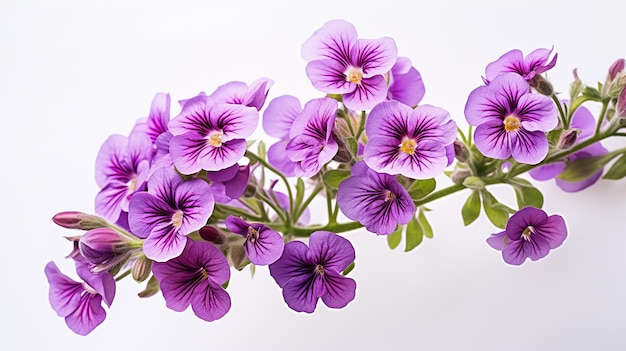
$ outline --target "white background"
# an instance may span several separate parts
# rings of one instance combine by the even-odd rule
[[[94,162],[99,146],[112,133],[128,134],[136,118],[147,116],[153,95],[160,91],[172,94],[172,117],[180,110],[175,102],[234,80],[250,83],[262,76],[276,80],[268,99],[290,93],[304,101],[321,96],[308,82],[299,46],[328,19],[343,18],[355,24],[361,38],[394,37],[401,56],[409,57],[422,74],[427,90],[423,102],[446,108],[460,125],[464,125],[463,110],[468,93],[479,84],[486,65],[510,49],[518,48],[527,53],[539,47],[554,47],[559,56],[557,66],[548,73],[558,91],[567,92],[573,67],[589,85],[605,78],[608,66],[617,58],[626,56],[623,37],[623,7],[608,1],[427,2],[409,1],[179,1],[168,3],[153,1],[30,1],[4,0],[0,5],[0,95],[2,168],[0,190],[3,241],[0,247],[0,350],[94,350],[127,349],[296,350],[617,350],[626,348],[626,267],[624,219],[626,208],[625,181],[603,181],[581,194],[564,194],[552,182],[538,183],[546,198],[545,211],[564,215],[570,232],[565,244],[543,260],[510,267],[484,241],[496,229],[483,217],[469,227],[463,227],[459,211],[467,192],[433,203],[429,215],[436,236],[410,253],[388,249],[384,238],[361,231],[346,234],[357,250],[357,265],[351,276],[357,280],[357,298],[343,310],[329,310],[321,302],[313,315],[294,313],[282,302],[281,291],[263,267],[252,280],[247,271],[233,273],[228,290],[234,305],[222,320],[207,324],[189,310],[181,314],[167,309],[161,295],[142,300],[135,295],[142,287],[129,279],[118,285],[118,293],[104,323],[87,337],[74,335],[48,305],[48,285],[42,268],[53,259],[65,273],[75,278],[71,263],[64,259],[71,246],[62,236],[77,233],[55,226],[50,219],[57,212],[69,210],[92,212],[95,193]],[[502,188],[503,200],[513,206],[511,192]],[[610,145],[624,145],[622,139]]]

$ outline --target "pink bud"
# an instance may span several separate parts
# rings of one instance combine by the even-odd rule
[[[609,77],[611,81],[615,79],[618,74],[623,71],[626,65],[626,60],[622,58],[618,59],[610,66],[609,71]]]
[[[129,239],[123,235],[110,228],[97,228],[86,232],[79,240],[79,249],[82,256],[90,263],[94,265],[106,265],[108,268],[114,265],[113,261],[119,261],[131,248]]]
[[[97,216],[75,211],[69,211],[65,212],[61,212],[56,214],[52,219],[54,223],[62,227],[70,229],[90,230],[92,229],[105,227],[109,224],[105,220]]]

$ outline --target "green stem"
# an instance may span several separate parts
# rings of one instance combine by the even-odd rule
[[[297,221],[305,210],[315,197],[323,188],[321,184],[318,184],[314,189],[307,199],[303,202],[299,209],[297,209],[293,219],[294,222],[298,222]]]
[[[253,159],[257,161],[265,167],[274,173],[281,178],[284,183],[288,193],[289,203],[289,212],[293,214],[294,208],[294,202],[291,187],[286,177],[279,171],[257,155],[247,149],[246,154],[244,155],[250,159]]]
[[[329,223],[325,225],[306,227],[307,228],[295,227],[289,227],[283,224],[273,223],[266,224],[271,228],[277,231],[285,233],[286,232],[294,236],[299,237],[309,237],[312,232],[319,231],[329,231],[335,233],[341,233],[359,229],[363,227],[359,222],[348,222],[344,223]]]
[[[563,109],[562,105],[559,99],[554,92],[552,95],[551,93],[551,97],[558,109],[560,117],[560,119],[562,122],[564,130],[570,129],[569,128],[570,120],[563,110]]]

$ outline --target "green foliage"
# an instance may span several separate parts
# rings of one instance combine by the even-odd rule
[[[521,209],[525,207],[530,206],[538,208],[542,208],[544,201],[543,195],[540,190],[534,187],[531,183],[524,179],[520,178],[515,178],[508,181],[514,188],[515,193],[518,206],[518,209]]]
[[[584,158],[580,158],[568,164],[565,170],[556,177],[560,179],[571,182],[578,182],[587,179],[599,171],[614,158],[620,154],[612,154],[610,153],[606,155]]]
[[[412,183],[408,189],[409,196],[414,200],[418,200],[423,198],[434,191],[436,187],[436,182],[434,178],[429,179],[421,180],[416,180]]]
[[[402,236],[402,233],[404,229],[404,226],[398,226],[398,228],[391,234],[386,236],[387,240],[387,243],[390,249],[395,249],[400,244]]]
[[[626,177],[626,154],[621,154],[621,156],[615,161],[607,172],[603,177],[603,179],[616,180],[622,179],[622,178]]]
[[[515,212],[514,210],[499,202],[496,199],[490,192],[485,189],[481,190],[482,201],[483,207],[487,216],[493,225],[499,228],[504,229],[508,220],[510,214]]]
[[[468,197],[463,206],[461,212],[465,227],[472,223],[479,217],[481,208],[480,194],[478,190],[473,190]]]
[[[337,188],[341,182],[342,181],[350,176],[350,171],[348,170],[331,170],[324,173],[323,177],[323,181],[326,186],[333,188]]]
[[[296,187],[295,208],[295,209],[299,209],[302,204],[304,198],[305,192],[305,186],[303,181],[302,178],[298,177],[297,180]]]
[[[405,238],[405,252],[411,251],[416,247],[420,245],[424,237],[431,238],[433,237],[433,231],[431,226],[424,214],[424,208],[419,208],[417,215],[413,217],[406,227]]]
[[[342,273],[343,276],[345,276],[349,274],[354,268],[355,266],[355,262],[351,262]]]

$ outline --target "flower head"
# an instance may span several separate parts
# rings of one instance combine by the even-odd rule
[[[311,234],[308,246],[301,241],[292,241],[285,245],[283,254],[280,259],[269,266],[271,275],[283,290],[283,296],[288,306],[298,312],[312,313],[315,309],[319,298],[330,308],[342,308],[355,298],[356,284],[353,279],[345,277],[341,273],[355,258],[354,248],[348,240],[336,234],[325,231],[318,231]]]
[[[563,243],[567,236],[567,230],[565,222],[561,216],[557,215],[548,216],[543,210],[532,207],[525,207],[512,215],[506,225],[505,231],[493,234],[487,239],[487,243],[495,249],[502,251],[502,255],[505,262],[514,265],[521,265],[528,258],[535,261],[546,256],[551,249],[555,249]]]
[[[154,262],[152,266],[153,274],[159,282],[161,290],[166,301],[166,306],[174,311],[181,312],[191,306],[196,316],[206,321],[214,321],[224,316],[230,308],[231,304],[230,296],[221,286],[230,279],[230,269],[226,258],[218,248],[207,242],[201,241],[188,240],[181,255],[166,262]]]
[[[262,224],[248,223],[238,217],[228,216],[225,221],[226,227],[233,233],[241,235],[245,237],[244,247],[244,251],[250,262],[256,265],[267,265],[272,263],[279,259],[282,254],[284,246],[284,242],[282,236],[277,232]]]
[[[78,282],[61,273],[54,262],[49,262],[45,268],[45,274],[50,285],[49,294],[49,300],[52,307],[59,316],[65,318],[66,323],[71,330],[80,335],[87,335],[105,320],[106,312],[101,304],[102,300],[109,308],[115,296],[116,286],[113,278],[107,271],[96,274],[92,273],[85,262],[76,261],[76,272],[83,281]]]
[[[137,193],[130,199],[129,224],[132,233],[141,238],[146,238],[143,245],[143,249],[146,256],[157,261],[166,261],[179,255],[183,250],[187,239],[186,235],[204,226],[213,211],[214,199],[209,186],[205,181],[197,178],[185,182],[173,169],[163,168],[153,174],[148,183],[148,191]]]
[[[161,93],[157,93],[152,101],[149,116],[139,120],[134,127],[133,132],[142,132],[148,135],[154,144],[159,135],[168,131],[168,124],[170,120],[170,104],[171,100],[169,94]]]
[[[413,107],[418,105],[425,93],[425,87],[420,73],[412,65],[410,59],[403,57],[398,57],[396,62],[389,73],[389,82],[387,98],[389,100],[396,100]]]
[[[487,86],[478,87],[471,92],[465,107],[465,116],[470,125],[477,126],[474,136],[476,146],[480,152],[486,156],[498,159],[506,159],[512,156],[518,162],[530,164],[537,164],[544,159],[548,151],[548,141],[545,133],[556,127],[558,123],[555,106],[548,97],[530,92],[528,83],[516,73],[505,73],[498,76]]]
[[[219,87],[210,95],[215,101],[220,103],[237,104],[256,108],[258,112],[263,106],[270,88],[274,84],[273,80],[266,78],[261,78],[253,82],[249,87],[246,83],[240,82],[230,82]]]
[[[486,82],[494,80],[498,75],[509,72],[513,72],[519,75],[531,85],[535,76],[547,71],[555,66],[558,54],[555,54],[550,62],[547,62],[552,52],[550,49],[539,48],[524,57],[522,51],[515,49],[503,54],[499,59],[489,64],[486,68]]]
[[[334,94],[343,94],[343,102],[348,108],[356,110],[367,110],[385,99],[387,95],[387,83],[383,75],[390,71],[396,61],[397,55],[397,48],[393,39],[385,37],[373,40],[363,39],[358,39],[355,27],[351,24],[342,20],[334,20],[328,22],[314,33],[302,46],[302,56],[307,62],[306,73],[315,88],[325,93]]]
[[[442,173],[448,164],[446,146],[452,145],[456,137],[457,127],[446,110],[429,105],[422,105],[414,109],[397,101],[388,101],[379,104],[371,111],[366,121],[365,129],[369,139],[364,150],[364,159],[368,166],[378,172],[382,172],[393,175],[400,174],[413,179],[425,179],[434,177]]]

